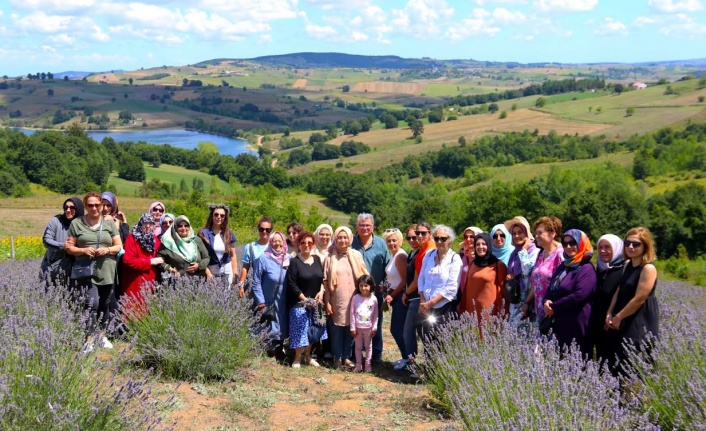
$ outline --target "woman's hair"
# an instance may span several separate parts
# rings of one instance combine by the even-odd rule
[[[403,239],[403,235],[401,231],[396,228],[392,228],[394,229],[386,229],[382,236],[386,243],[388,239],[388,238],[393,237],[397,238],[398,242],[402,243]]]
[[[451,227],[444,225],[438,224],[440,225],[435,225],[431,231],[432,236],[437,236],[437,232],[440,231],[445,231],[448,236],[449,240],[449,244],[453,244],[454,240],[455,242],[456,235],[454,231]]]
[[[292,222],[288,224],[286,229],[287,235],[289,231],[289,230],[293,228],[296,233],[299,233],[303,231],[303,227],[300,223],[296,222]]]
[[[428,228],[426,229],[430,231],[432,230],[432,226],[427,222],[426,221],[422,221],[417,223],[415,229],[419,229],[417,228],[422,227]]]
[[[653,238],[651,232],[645,227],[636,227],[629,230],[625,235],[623,239],[625,239],[630,236],[638,236],[638,237],[644,248],[643,250],[641,266],[654,261],[656,258],[656,253]],[[626,260],[629,259],[627,255],[627,247],[623,247],[623,255]]]
[[[375,281],[373,277],[371,275],[365,274],[366,275],[361,275],[356,281],[356,293],[359,294],[361,293],[359,287],[360,285],[365,284],[369,285],[371,288],[371,294],[374,293],[375,285]]]
[[[258,229],[262,223],[271,223],[269,224],[273,225],[272,219],[266,216],[264,216],[258,221],[257,225]]]
[[[553,238],[557,241],[562,232],[562,223],[560,219],[554,216],[545,216],[540,218],[534,223],[533,228],[535,232],[540,227],[544,227],[544,229],[548,231],[553,233]]]
[[[88,208],[87,203],[88,199],[91,198],[96,198],[102,203],[103,200],[100,193],[93,191],[91,191],[86,194],[83,198],[83,205],[86,210]]]
[[[230,250],[232,246],[231,240],[232,242],[231,232],[228,225],[229,215],[229,209],[223,205],[213,205],[209,206],[210,210],[209,215],[205,224],[204,228],[212,229],[213,225],[213,215],[216,209],[220,209],[224,210],[225,214],[221,228],[223,235],[223,239],[226,250]],[[198,235],[204,242],[208,243],[208,241],[200,231]]]
[[[311,238],[314,243],[315,244],[316,244],[316,240],[314,235],[312,232],[306,231],[301,231],[298,235],[296,241],[297,241],[297,245],[307,238]]]

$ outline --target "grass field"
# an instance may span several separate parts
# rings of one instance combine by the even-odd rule
[[[193,179],[202,179],[206,193],[211,193],[211,188],[212,176],[206,173],[190,170],[177,166],[161,164],[159,168],[152,167],[145,163],[145,173],[148,180],[155,178],[167,183],[179,185],[183,178],[186,182],[189,189],[191,191]],[[113,172],[108,181],[108,185],[115,185],[119,195],[128,196],[137,196],[142,183],[124,180],[117,177],[117,173]],[[220,190],[226,193],[230,193],[231,189],[230,184],[222,180],[218,180]]]

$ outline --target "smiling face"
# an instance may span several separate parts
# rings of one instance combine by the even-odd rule
[[[100,217],[103,205],[102,200],[97,197],[89,197],[86,202],[86,214],[93,218]]]
[[[578,251],[578,245],[574,238],[568,235],[567,235],[562,238],[562,244],[565,253],[567,257],[571,258],[575,257]]]
[[[331,232],[328,228],[323,228],[319,231],[318,238],[318,245],[321,247],[327,247],[329,244],[331,240],[332,233]]]
[[[70,200],[65,203],[63,207],[64,215],[65,216],[67,220],[71,220],[75,218],[76,212],[76,208],[75,204],[71,201]]]
[[[547,248],[552,242],[554,238],[553,232],[549,231],[545,226],[541,225],[537,227],[535,233],[535,240],[538,246],[543,248]]]
[[[173,223],[173,221],[171,218],[167,217],[165,217],[161,224],[162,231],[166,231],[170,229]]]
[[[473,246],[475,235],[473,231],[469,229],[463,232],[463,239],[465,244],[467,248]]]
[[[105,215],[112,214],[113,212],[113,208],[111,203],[107,199],[103,199],[102,201],[103,207],[102,214]]]
[[[146,222],[142,224],[141,229],[143,233],[149,233],[154,227],[154,223],[150,222]]]
[[[643,243],[638,235],[632,235],[627,237],[624,241],[624,251],[628,258],[633,259],[642,256],[645,252]]]
[[[363,219],[358,222],[357,227],[357,233],[360,238],[365,240],[371,236],[373,232],[374,226],[372,220],[368,219]]]
[[[520,246],[524,245],[526,240],[527,240],[527,236],[525,233],[524,228],[518,225],[514,225],[512,228],[511,232],[513,240],[513,243],[518,246]]]
[[[386,241],[388,248],[393,255],[399,250],[400,244],[400,243],[397,236],[395,235],[390,235],[387,239]]]
[[[214,226],[218,227],[222,226],[224,222],[226,217],[226,213],[224,209],[220,208],[219,208],[215,210],[214,209],[212,218]]]
[[[493,235],[492,239],[493,243],[496,247],[503,247],[505,243],[506,239],[504,232],[501,230],[497,230]]]
[[[165,211],[164,207],[158,204],[152,209],[151,213],[153,216],[155,220],[159,220],[161,218]]]
[[[476,238],[474,246],[475,254],[480,257],[485,257],[488,253],[488,245],[485,240],[486,239],[480,238]]]
[[[259,224],[258,229],[259,238],[260,242],[268,241],[269,240],[269,236],[272,230],[272,223],[265,221],[264,221]]]
[[[344,251],[348,249],[350,242],[348,235],[343,231],[341,231],[336,237],[336,244],[337,248],[341,251]]]
[[[362,283],[358,286],[361,296],[366,297],[370,296],[371,292],[371,286],[365,283]]]
[[[611,244],[606,240],[601,240],[597,245],[598,255],[602,262],[607,263],[611,262],[613,256],[613,252]]]
[[[276,252],[281,252],[283,248],[284,242],[283,238],[279,235],[274,235],[274,236],[271,241],[272,247],[272,249]]]
[[[413,229],[409,229],[406,235],[406,237],[407,241],[412,248],[412,249],[416,249],[420,247],[419,246],[418,238],[415,232],[415,229],[411,228]]]
[[[178,225],[176,230],[178,235],[183,238],[187,237],[190,230],[190,226],[187,222],[183,221],[180,221]]]
[[[299,252],[305,259],[309,257],[314,246],[314,242],[312,237],[306,236],[299,241],[299,248],[298,246]]]

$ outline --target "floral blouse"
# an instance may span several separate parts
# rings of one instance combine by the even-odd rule
[[[552,276],[557,267],[563,263],[563,247],[560,245],[551,255],[545,258],[544,250],[541,251],[537,257],[534,267],[530,276],[530,283],[534,290],[537,321],[541,320],[544,316],[544,309],[543,304],[546,297]]]

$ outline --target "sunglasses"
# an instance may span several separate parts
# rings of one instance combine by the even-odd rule
[[[63,209],[66,210],[74,210],[77,208],[74,206],[65,205],[64,207],[63,205]]]
[[[425,236],[429,234],[431,232],[427,231],[415,231],[415,234],[418,236]]]
[[[225,218],[226,215],[223,213],[214,213],[213,216],[215,218]]]
[[[98,208],[102,206],[103,204],[101,203],[99,204],[86,204],[87,207],[92,208]]]
[[[152,212],[155,212],[164,213],[164,209],[163,208],[155,207],[157,208],[153,208]]]
[[[642,246],[643,245],[641,242],[637,241],[624,240],[624,245],[626,248],[630,246],[631,246],[634,248],[638,248]]]
[[[416,241],[417,239],[417,237],[415,236],[408,236],[405,238],[409,241]]]
[[[493,239],[504,238],[506,237],[505,234],[501,233],[497,233],[493,235]]]
[[[570,246],[574,247],[577,246],[577,242],[573,239],[565,242],[563,240],[562,243],[563,247],[567,247]]]
[[[314,242],[312,241],[303,241],[299,243],[301,245],[308,246],[310,247],[314,245]]]
[[[163,225],[171,226],[173,223],[174,222],[170,220],[166,220],[161,223]]]
[[[472,239],[476,236],[473,234],[464,234],[464,239]]]
[[[180,224],[176,226],[179,228],[188,228],[191,226],[187,224]]]
[[[271,233],[272,229],[273,228],[268,228],[258,227],[258,231],[262,233],[262,232]]]
[[[445,242],[447,241],[449,237],[444,237],[434,236],[433,238],[435,242]]]

